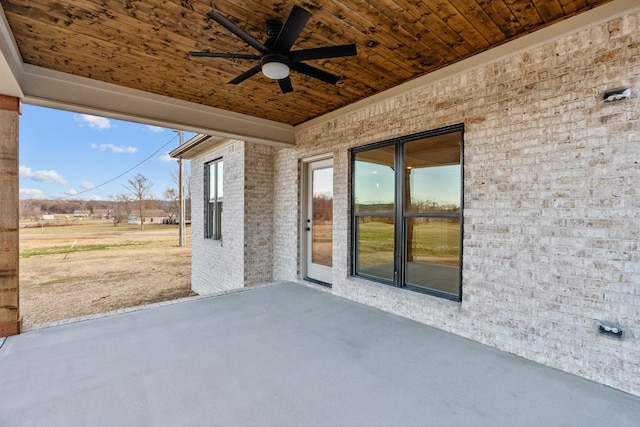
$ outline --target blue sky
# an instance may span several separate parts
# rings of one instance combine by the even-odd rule
[[[170,175],[173,170],[177,176],[178,165],[176,160],[169,157],[167,153],[179,145],[179,134],[170,129],[28,105],[23,105],[19,133],[19,150],[20,198],[25,199],[33,198],[50,199],[62,198],[88,200],[108,200],[109,196],[128,192],[124,187],[127,181],[139,173],[147,177],[152,184],[151,191],[155,198],[160,198],[167,187],[176,187]],[[185,141],[195,134],[185,132]],[[124,175],[107,184],[101,185],[123,174]],[[185,162],[188,170],[190,162]]]
[[[414,201],[431,201],[443,204],[450,204],[459,205],[461,184],[460,165],[452,165],[415,169],[411,175],[411,196]],[[395,192],[395,173],[391,167],[362,161],[356,164],[357,179],[356,184],[357,203],[366,204],[389,204],[394,202]]]

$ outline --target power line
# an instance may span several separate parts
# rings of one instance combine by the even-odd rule
[[[176,135],[157,150],[150,155],[149,156],[119,175],[100,184],[93,187],[76,193],[76,194],[59,197],[51,200],[60,200],[72,197],[92,191],[116,180],[127,174],[135,169],[152,158],[163,149],[177,138],[180,135]]]

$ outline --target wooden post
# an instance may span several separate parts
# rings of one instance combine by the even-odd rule
[[[0,338],[21,333],[22,325],[19,309],[19,187],[18,172],[18,134],[20,107],[20,99],[15,97],[0,94]]]

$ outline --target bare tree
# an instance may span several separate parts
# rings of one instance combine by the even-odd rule
[[[186,185],[185,194],[185,218],[190,224],[191,218],[191,209],[192,191],[192,176],[190,171],[185,172],[185,181]]]
[[[128,194],[118,194],[114,196],[109,196],[109,198],[112,202],[111,209],[111,217],[113,221],[114,227],[118,224],[124,221],[128,218],[129,207],[131,200]]]
[[[168,214],[170,223],[173,223],[173,221],[177,215],[179,210],[179,205],[180,203],[178,191],[174,187],[170,187],[165,190],[163,194],[163,198],[168,202],[169,212]]]
[[[144,203],[146,199],[150,197],[150,188],[154,185],[147,180],[149,179],[140,174],[138,174],[128,181],[128,185],[125,184],[124,187],[131,192],[134,201],[138,202],[138,210],[140,221],[141,226],[141,230],[144,230],[144,224],[145,220],[144,215]]]
[[[24,218],[28,218],[34,220],[38,220],[41,214],[41,210],[40,201],[36,200],[28,199],[21,199],[19,205],[20,217]]]

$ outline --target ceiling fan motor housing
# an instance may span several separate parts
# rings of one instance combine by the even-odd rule
[[[278,20],[272,19],[274,20],[268,20],[265,24],[265,31],[268,37],[275,40],[279,34],[283,26],[282,22]]]

